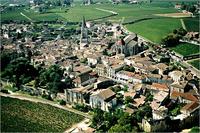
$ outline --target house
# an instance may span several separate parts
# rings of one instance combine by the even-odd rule
[[[158,74],[163,75],[166,70],[167,70],[169,66],[163,63],[159,63],[154,66],[158,69]]]
[[[168,109],[166,107],[162,106],[161,106],[155,110],[152,110],[153,120],[159,120],[166,119],[164,118],[168,116],[167,115]]]
[[[136,74],[132,72],[126,71],[118,71],[120,72],[116,73],[116,79],[118,82],[127,83],[142,83],[142,81],[145,77],[142,75]]]
[[[140,98],[135,98],[133,104],[132,105],[138,108],[140,106],[144,104],[145,102],[146,97],[141,95]]]
[[[185,93],[174,91],[172,91],[170,95],[170,99],[175,100],[173,101],[178,101],[180,103],[191,103],[193,101],[194,102],[198,102],[199,100],[197,97],[190,93]]]
[[[136,95],[136,93],[134,92],[124,92],[124,96],[123,94],[125,100],[126,97],[130,97],[134,99],[134,98]]]
[[[187,81],[179,81],[181,82],[172,83],[170,87],[171,89],[171,93],[173,91],[180,92],[184,93],[185,91],[183,90],[185,90],[187,85]]]
[[[89,97],[91,90],[92,92],[93,86],[94,85],[89,85],[85,87],[83,87],[70,89],[66,89],[64,90],[65,94],[65,99],[67,103],[73,104],[75,103],[84,104],[88,103],[89,105]]]
[[[142,119],[142,124],[141,125],[142,129],[146,132],[156,132],[160,131],[158,132],[166,131],[167,127],[167,125],[165,121],[166,120],[159,120],[147,119],[149,120],[145,119]]]
[[[169,93],[164,91],[159,91],[158,93],[154,94],[153,100],[159,104],[159,106],[163,105],[164,103],[167,99],[169,95]]]
[[[181,71],[175,70],[177,71],[173,71],[168,74],[173,80],[175,82],[183,81],[185,76],[185,73],[182,71]]]
[[[96,77],[90,74],[92,71],[92,69],[90,67],[82,65],[78,65],[73,67],[73,71],[70,73],[70,77],[74,78],[73,81],[74,82],[76,87],[79,87],[84,86],[90,83],[92,83],[96,81]]]
[[[140,72],[146,74],[150,73],[156,70],[156,67],[153,65],[155,64],[152,59],[148,56],[144,55],[145,56],[138,55],[134,55],[136,56],[131,56],[124,59],[124,62],[125,64],[130,66],[130,65],[134,67],[136,72]]]
[[[193,101],[193,102],[187,104],[183,107],[180,109],[180,112],[184,114],[189,116],[190,115],[197,110],[199,113],[200,105],[198,102]]]
[[[87,61],[89,66],[96,66],[100,61],[101,57],[95,54],[91,54],[87,56]]]
[[[168,76],[167,75],[153,74],[149,73],[151,74],[147,74],[146,79],[143,81],[145,82],[158,83],[162,83],[160,84],[165,83],[172,83],[172,79]]]
[[[105,77],[113,79],[116,79],[116,73],[121,70],[122,70],[125,64],[124,65],[123,60],[118,59],[115,57],[103,57],[102,60],[102,64],[98,64],[96,65],[96,69],[95,69],[99,76]]]
[[[115,95],[117,95],[110,89],[101,89],[103,90],[98,90],[91,95],[90,96],[90,104],[91,108],[99,108],[104,111],[109,111],[109,109],[111,109],[117,104],[116,101]]]
[[[169,92],[169,88],[167,84],[154,83],[153,82],[151,86],[150,84],[150,91],[154,94],[155,94],[160,91]]]

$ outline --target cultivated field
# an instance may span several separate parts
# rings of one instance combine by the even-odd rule
[[[194,54],[200,53],[199,48],[200,50],[200,46],[198,45],[196,45],[188,43],[182,43],[180,44],[175,47],[171,48],[171,49],[180,54],[184,56],[186,56]]]
[[[195,60],[187,62],[190,64],[199,70],[200,70],[200,59],[197,59]]]
[[[78,115],[52,106],[39,103],[35,103],[27,101],[24,101],[16,99],[4,97],[1,97],[1,131],[4,132],[62,132],[73,125],[74,124],[79,122],[83,120],[83,116]]]
[[[193,16],[192,15],[191,13],[169,13],[167,14],[154,14],[157,16],[169,17],[176,18],[189,17]]]
[[[182,27],[181,24],[180,19],[166,18],[163,18],[159,19],[155,19],[147,20],[139,22],[132,24],[126,26],[128,30],[136,33],[154,42],[159,43],[160,43],[162,38],[166,36],[166,35],[170,33],[175,29]]]
[[[115,5],[110,4],[106,5],[98,5],[98,8],[100,8],[113,11],[118,13],[118,15],[113,17],[109,18],[109,20],[113,20],[114,21],[119,22],[123,19],[124,19],[124,23],[128,22],[132,22],[132,21],[145,18],[154,17],[155,17],[154,14],[161,13],[171,13],[176,12],[178,11],[173,8],[166,8],[158,6],[156,6],[153,4],[135,5],[131,5],[123,4]]]
[[[196,18],[186,18],[185,17],[184,22],[186,26],[187,31],[194,31],[199,32],[199,26],[200,22],[199,24],[199,18],[198,17]]]
[[[35,12],[35,10],[34,9],[30,9],[20,8],[15,10],[9,11],[6,10],[6,11],[1,14],[1,21],[10,20],[21,20],[30,21],[25,17],[20,14],[21,12],[33,21],[50,21],[61,20],[75,22],[80,22],[85,15],[86,20],[90,20],[99,18],[111,15],[111,13],[100,11],[95,8],[91,6],[74,6],[76,7],[68,8],[58,8],[58,7],[47,10],[47,12],[41,13]]]

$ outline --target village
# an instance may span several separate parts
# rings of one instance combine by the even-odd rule
[[[59,35],[53,40],[44,39],[44,36],[36,38],[30,38],[27,36],[31,31],[31,25],[21,25],[11,24],[3,25],[1,29],[3,36],[0,37],[8,44],[4,45],[0,49],[15,50],[19,53],[24,50],[26,55],[32,53],[31,62],[35,66],[42,65],[44,68],[54,64],[58,65],[65,71],[63,76],[67,76],[72,79],[74,86],[71,88],[65,88],[63,93],[58,93],[51,97],[63,100],[69,105],[83,105],[92,108],[98,108],[104,111],[109,112],[116,109],[121,109],[131,115],[137,110],[145,106],[150,106],[152,111],[152,115],[143,117],[140,126],[144,132],[158,131],[160,124],[163,130],[167,128],[166,117],[183,125],[190,125],[198,121],[198,115],[200,107],[199,100],[199,75],[189,69],[176,65],[177,60],[182,61],[179,57],[174,58],[174,54],[164,48],[156,49],[156,50],[150,46],[148,41],[134,33],[129,33],[119,24],[86,22],[84,16],[81,23],[81,31],[74,35],[69,39],[60,39]],[[38,93],[41,88],[33,88],[25,85],[23,90],[33,93],[33,94]],[[42,34],[46,34],[51,31],[48,28],[48,23],[43,28]],[[14,46],[6,42],[12,42],[13,40],[17,40]],[[46,90],[40,93],[50,93]],[[20,37],[25,34],[26,36]]]
[[[170,8],[163,8],[163,3],[152,4],[152,0],[117,0],[101,1],[85,0],[76,2],[72,0],[52,1],[30,0],[27,5],[23,4],[0,4],[1,13],[5,15],[0,28],[1,34],[0,38],[1,42],[1,70],[0,95],[3,102],[1,116],[6,123],[1,124],[3,131],[14,131],[15,127],[18,132],[30,131],[33,132],[58,132],[75,133],[79,132],[83,133],[104,132],[188,132],[195,128],[199,130],[200,92],[199,81],[200,83],[199,58],[200,34],[195,28],[199,16],[200,2],[190,4],[177,2],[177,3],[168,2],[165,6]],[[152,21],[149,27],[156,25],[156,21],[165,22],[167,23],[165,27],[157,23],[160,30],[145,29],[142,23]],[[159,41],[154,40],[151,35],[157,37],[156,31],[162,35],[162,29],[167,31]],[[10,20],[8,18],[11,12],[15,15],[17,14],[21,17]],[[176,25],[175,19],[179,24],[175,29],[169,31],[166,27]],[[134,32],[140,22],[143,32]],[[142,17],[137,18],[137,13],[142,10]],[[194,23],[194,27],[187,26],[190,21]],[[12,121],[22,125],[13,125]],[[83,8],[84,13],[82,14],[79,8]],[[144,36],[146,32],[151,38]],[[103,8],[106,4],[108,8]],[[94,10],[94,15],[90,12]],[[14,105],[12,110],[10,105]],[[36,111],[34,115],[31,111]],[[152,11],[151,15],[147,13]],[[13,110],[17,112],[8,112]],[[9,100],[14,101],[12,104]],[[135,10],[137,12],[134,17]]]

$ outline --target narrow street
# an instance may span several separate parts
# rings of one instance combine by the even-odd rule
[[[9,94],[1,93],[0,91],[0,96],[8,97],[12,98],[16,98],[17,99],[29,101],[39,103],[47,104],[58,108],[63,109],[67,111],[69,111],[83,116],[89,119],[92,119],[92,116],[88,114],[82,112],[68,107],[59,105],[52,101],[46,100],[47,99],[42,100],[44,99],[39,99],[35,97],[27,96],[17,95],[13,93],[14,94]]]

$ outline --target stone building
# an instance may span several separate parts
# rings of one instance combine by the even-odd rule
[[[138,54],[139,52],[143,51],[143,42],[140,42],[136,34],[132,34],[127,36],[123,39],[119,39],[119,41],[114,44],[111,48],[112,52],[118,54],[124,54],[125,56],[129,56]]]

